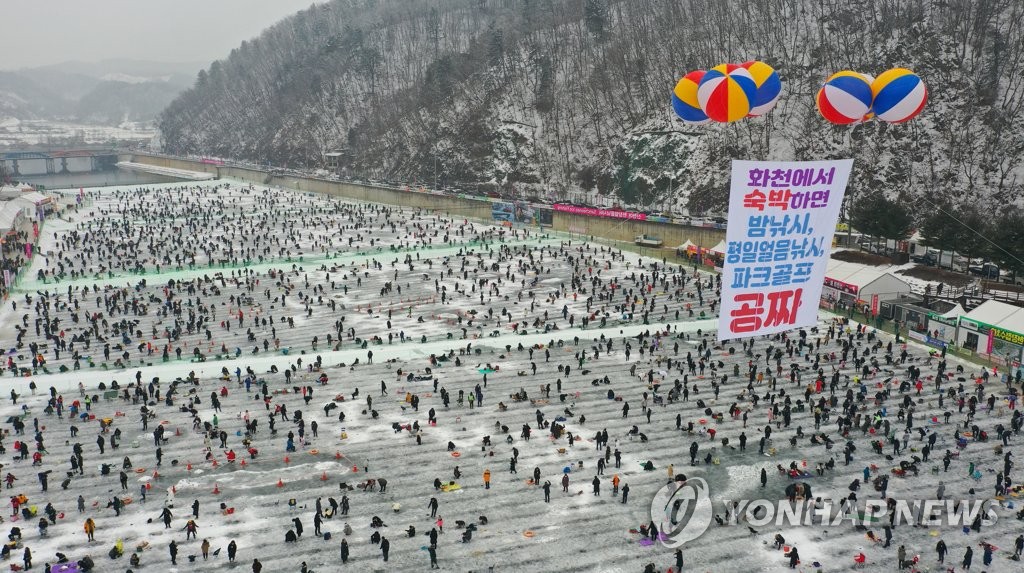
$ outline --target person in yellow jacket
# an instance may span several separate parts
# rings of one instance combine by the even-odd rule
[[[88,541],[94,541],[94,534],[96,526],[94,521],[92,518],[88,518],[84,524],[84,531],[87,533]]]
[[[483,473],[483,480],[485,485],[485,489],[490,489],[490,484],[491,474],[489,469],[485,469]]]
[[[673,464],[669,464],[667,468],[667,470],[669,481],[672,481],[674,477],[674,466]]]

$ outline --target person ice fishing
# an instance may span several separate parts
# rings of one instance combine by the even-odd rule
[[[795,569],[797,565],[800,561],[799,554],[796,546],[791,546],[790,551],[784,554],[784,555],[789,558],[789,569]]]

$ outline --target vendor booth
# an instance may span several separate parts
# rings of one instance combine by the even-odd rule
[[[1024,309],[994,300],[988,300],[970,312],[960,317],[957,335],[957,343],[960,347],[974,352],[995,362],[1019,366],[1024,352]]]
[[[852,305],[859,312],[867,312],[874,316],[880,315],[882,301],[897,299],[911,293],[911,285],[890,272],[894,267],[890,265],[873,266],[830,259],[826,272],[821,298],[820,307],[837,311],[848,310]]]

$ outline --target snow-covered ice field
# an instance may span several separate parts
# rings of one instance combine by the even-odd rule
[[[649,562],[662,572],[675,565],[674,551],[634,533],[652,520],[651,501],[673,473],[707,479],[713,499],[784,499],[791,481],[776,465],[809,470],[813,497],[844,499],[853,480],[886,475],[891,499],[931,499],[942,480],[947,499],[992,499],[1006,451],[1015,450],[1016,432],[1001,449],[996,427],[1012,428],[1007,387],[995,372],[979,390],[980,367],[949,361],[939,389],[934,381],[939,359],[911,344],[905,363],[891,337],[841,330],[829,339],[829,314],[801,350],[798,335],[756,339],[748,355],[741,340],[719,348],[714,338],[716,289],[714,276],[554,235],[497,227],[405,209],[345,202],[308,194],[220,183],[91,189],[87,208],[44,226],[39,251],[26,278],[0,312],[0,339],[6,353],[0,414],[5,432],[2,474],[17,477],[8,495],[24,494],[38,515],[3,519],[23,532],[9,562],[19,566],[25,546],[32,551],[35,571],[61,551],[74,561],[90,554],[98,571],[248,571],[257,557],[267,572],[338,571],[427,570],[432,496],[445,523],[436,548],[440,569],[455,571],[642,571]],[[972,546],[975,571],[1024,571],[1011,557],[1021,528],[1015,492],[997,502],[997,522],[966,534],[957,525],[897,526],[890,547],[869,540],[867,530],[882,538],[882,522],[861,530],[850,524],[804,527],[717,525],[682,548],[686,572],[782,571],[789,561],[771,544],[777,532],[800,551],[799,571],[848,571],[863,550],[866,571],[892,571],[900,544],[920,571],[946,571]],[[913,404],[913,428],[903,453],[871,451],[888,421],[892,436],[904,440],[905,404]],[[839,420],[848,396],[861,415],[847,437],[856,445],[852,463],[845,466]],[[890,470],[917,457],[933,432],[937,446],[916,477],[897,477]],[[317,500],[326,508],[348,496],[349,514],[323,518],[321,537],[313,534]],[[953,434],[976,425],[991,437],[958,448]],[[81,444],[85,470],[62,488],[76,442]],[[68,415],[74,401],[85,407],[78,384],[94,397],[85,420]],[[608,430],[607,466],[599,477],[596,434]],[[973,422],[957,406],[960,384],[966,401],[980,394]],[[198,499],[198,539],[187,541],[184,529]],[[923,390],[901,388],[911,366],[920,368]],[[37,527],[48,502],[58,515],[43,537]],[[849,341],[869,371],[865,377],[836,338]],[[159,424],[167,430],[159,468],[152,432]],[[36,421],[45,447],[39,467],[32,467]],[[982,540],[998,546],[992,566],[982,567]],[[370,537],[376,531],[391,542],[388,563]],[[630,487],[627,504],[611,491],[613,475]],[[46,410],[52,392],[63,399],[62,417]],[[299,518],[305,531],[294,545],[284,540]],[[361,491],[359,484],[384,478],[386,491]],[[116,496],[132,499],[118,517],[108,503]],[[935,558],[939,538],[950,547],[944,567]],[[83,521],[96,520],[96,542],[87,542]],[[760,455],[757,442],[769,423],[772,439]],[[13,444],[26,439],[29,459],[19,460]],[[126,455],[131,463],[125,490],[118,479]],[[234,539],[238,547],[237,563],[228,563],[226,546]],[[107,553],[120,539],[126,555],[113,561]],[[550,503],[531,477],[551,482]],[[815,431],[814,406],[830,411]],[[164,505],[174,514],[169,530],[159,518]],[[16,433],[11,417],[24,414],[24,435]],[[340,540],[347,539],[351,557],[341,565]],[[466,544],[459,521],[477,526]],[[832,458],[836,467],[819,476],[814,469]],[[577,439],[550,435],[553,422]],[[861,501],[875,493],[869,482],[856,493]],[[140,409],[146,402],[152,414],[144,431]],[[178,542],[177,565],[171,565],[168,545]],[[269,418],[282,405],[289,419],[276,416],[272,434]],[[435,489],[435,480],[460,486],[448,492]],[[690,466],[690,444],[698,443],[697,465]],[[877,431],[864,425],[884,409]],[[672,391],[676,380],[688,387],[685,398]],[[208,561],[199,554],[202,540],[211,542]],[[819,367],[825,378],[820,394],[814,384]],[[289,432],[294,432],[295,452],[285,451]],[[943,452],[957,453],[943,473]],[[50,470],[46,492],[36,476]],[[780,412],[791,399],[790,423]],[[469,402],[478,385],[483,403]],[[387,527],[369,527],[378,515]],[[127,562],[136,550],[140,566]],[[117,450],[109,442],[120,431]]]

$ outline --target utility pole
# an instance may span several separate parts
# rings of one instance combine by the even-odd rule
[[[846,214],[847,234],[847,243],[846,247],[851,249],[852,243],[852,207],[853,199],[852,194],[848,193],[846,194],[847,202]]]

